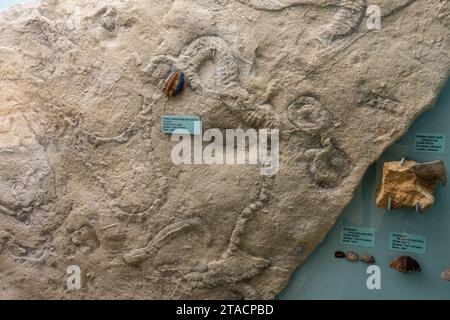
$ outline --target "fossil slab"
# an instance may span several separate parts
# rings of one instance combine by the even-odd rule
[[[258,298],[271,299],[283,289],[292,274],[324,238],[349,200],[368,166],[409,127],[413,120],[433,103],[449,74],[450,28],[448,0],[387,1],[309,0],[198,0],[136,1],[49,0],[15,7],[0,14],[0,216],[0,298]],[[160,133],[159,118],[165,114],[202,116],[204,130],[211,128],[275,128],[280,130],[280,170],[274,177],[261,176],[258,166],[233,165],[211,166],[174,165],[170,158],[172,144],[169,137]],[[184,91],[169,100],[164,93],[165,77],[173,70],[182,70],[187,85]],[[382,30],[367,30],[366,8],[372,4],[381,6]],[[76,265],[81,269],[81,290],[67,290],[67,267]]]

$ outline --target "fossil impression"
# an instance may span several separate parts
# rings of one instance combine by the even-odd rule
[[[413,161],[401,161],[399,162],[389,162],[384,164],[381,186],[376,197],[376,203],[378,207],[385,208],[389,210],[400,208],[412,208],[418,211],[423,211],[432,207],[435,201],[434,195],[436,184],[438,180],[445,186],[447,182],[447,175],[444,162],[440,161],[420,164]]]
[[[0,13],[0,294],[0,298],[129,299],[272,299],[285,287],[295,269],[301,265],[324,238],[350,200],[369,165],[378,159],[383,151],[404,134],[414,119],[433,104],[450,71],[450,14],[446,0],[276,0],[58,0],[42,0],[26,5],[19,5]],[[176,165],[171,161],[172,141],[160,131],[161,115],[201,116],[203,129],[278,129],[280,133],[279,172],[273,176],[262,176],[258,165]],[[442,178],[438,171],[433,179],[426,171],[407,162],[410,177],[421,182],[420,198],[411,195],[411,207],[418,198],[423,209],[430,201],[431,180]],[[366,11],[370,4],[381,6],[382,30],[368,30]],[[77,265],[81,273],[81,289],[67,288],[67,269]],[[393,207],[398,207],[394,195],[386,193],[379,203],[385,207],[389,196],[393,197]]]

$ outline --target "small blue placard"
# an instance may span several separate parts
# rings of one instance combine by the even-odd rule
[[[193,135],[201,135],[201,121],[200,117],[196,116],[190,116],[168,115],[162,115],[161,118],[161,131],[166,134],[172,134],[175,130],[180,129],[185,130]]]
[[[415,133],[415,152],[436,153],[445,153],[446,138],[446,134],[433,134]]]
[[[341,242],[344,244],[359,246],[368,247],[374,247],[375,243],[375,229],[373,228],[354,227],[348,226],[343,226],[342,231]]]
[[[395,251],[400,251],[405,252],[425,254],[426,252],[426,248],[427,240],[426,236],[403,233],[399,233],[393,232],[390,234],[389,249]]]

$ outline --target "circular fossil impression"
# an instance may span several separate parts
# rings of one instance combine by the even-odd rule
[[[321,103],[314,98],[309,96],[301,97],[301,98],[293,103],[288,107],[288,117],[291,122],[296,126],[303,131],[311,134],[316,133],[329,126],[331,122],[331,117],[330,112],[321,105]]]

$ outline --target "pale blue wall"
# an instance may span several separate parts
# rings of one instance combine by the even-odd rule
[[[6,9],[12,5],[20,3],[25,3],[30,2],[32,1],[22,0],[0,0],[0,10],[2,10]]]

